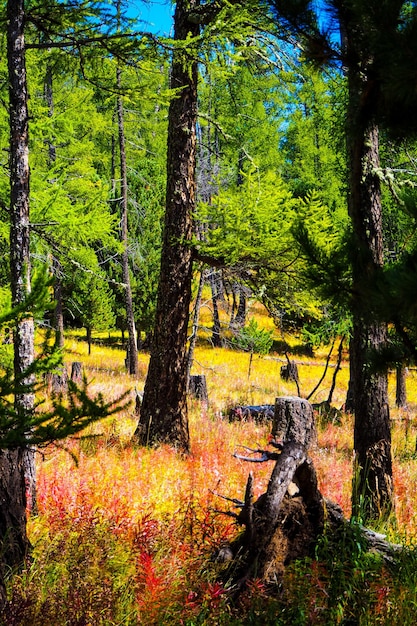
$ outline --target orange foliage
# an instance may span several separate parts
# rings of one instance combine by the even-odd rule
[[[247,355],[228,350],[199,347],[195,361],[207,377],[210,405],[208,409],[195,402],[190,403],[191,454],[184,459],[168,446],[151,449],[137,448],[129,441],[135,428],[133,408],[90,429],[91,439],[67,443],[79,464],[65,451],[51,446],[38,459],[38,516],[30,519],[29,529],[34,549],[34,565],[37,575],[15,579],[12,595],[26,607],[27,616],[18,623],[31,624],[42,613],[44,625],[71,624],[71,602],[77,602],[84,616],[94,613],[94,625],[119,623],[136,624],[184,623],[203,609],[213,615],[225,610],[223,588],[211,578],[210,556],[216,547],[235,536],[238,531],[232,519],[215,511],[230,509],[230,504],[219,497],[242,498],[249,470],[254,474],[255,498],[264,491],[272,468],[270,463],[248,465],[232,455],[242,447],[259,448],[267,445],[270,427],[252,422],[228,423],[227,408],[232,403],[273,403],[277,395],[296,393],[292,385],[280,381],[279,370],[283,360],[279,355],[254,359],[251,379],[247,378]],[[350,495],[352,475],[352,419],[344,415],[341,426],[331,423],[320,426],[318,448],[312,453],[323,495],[340,505],[347,517],[350,513]],[[394,449],[401,452],[394,465],[397,516],[400,527],[410,540],[416,536],[417,462],[415,456],[415,431],[413,423],[408,423],[408,443],[404,444],[403,423],[398,421],[394,430]],[[108,400],[135,385],[122,369],[122,352],[94,347],[91,357],[83,356],[88,377],[92,378],[92,392],[102,391]],[[321,373],[321,368],[300,365],[302,388],[310,390]],[[336,394],[337,403],[341,406],[346,393],[347,368],[345,363]],[[92,593],[95,587],[107,590],[103,622],[94,611],[104,592]],[[377,590],[379,611],[383,611],[387,592],[383,585]],[[146,371],[147,356],[141,354],[141,379],[135,383],[140,390]],[[264,591],[255,581],[251,597],[263,597]],[[73,341],[70,349],[77,359],[83,348]],[[85,577],[78,579],[81,566]],[[60,582],[55,581],[59,570]]]

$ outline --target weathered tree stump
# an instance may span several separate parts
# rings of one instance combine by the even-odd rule
[[[208,404],[208,396],[206,378],[204,375],[191,375],[189,378],[189,385],[188,390],[190,395],[204,403]]]
[[[72,381],[78,384],[82,382],[82,363],[80,362],[73,362],[71,368],[71,381]]]
[[[280,373],[281,378],[286,381],[290,381],[298,383],[299,381],[298,367],[295,361],[290,361],[285,365],[281,366]]]
[[[317,441],[317,435],[312,406],[307,400],[294,396],[286,396],[276,398],[275,408],[272,429],[272,434],[273,438],[284,442],[289,441],[294,441],[308,448]]]
[[[346,523],[340,507],[324,499],[318,488],[316,473],[312,461],[308,456],[308,448],[316,443],[316,432],[311,405],[306,400],[296,397],[277,398],[273,426],[272,450],[248,450],[253,456],[234,455],[239,459],[254,462],[276,461],[266,491],[253,503],[252,474],[248,479],[243,501],[227,498],[240,512],[224,512],[246,528],[233,543],[221,546],[215,559],[222,564],[222,579],[228,581],[231,590],[235,595],[239,594],[247,581],[253,577],[261,578],[267,585],[279,583],[282,579],[286,566],[294,560],[314,555],[314,548],[326,525],[330,533]],[[369,545],[391,557],[399,547],[387,543],[382,536],[363,528],[363,533]]]
[[[68,390],[68,373],[66,367],[63,365],[60,371],[50,372],[45,375],[45,380],[48,393],[57,394],[65,394]]]
[[[291,361],[287,353],[285,354],[287,361],[287,365],[282,366],[280,371],[280,375],[283,380],[289,382],[287,381],[295,382],[297,390],[297,394],[300,395],[300,390],[298,369],[297,365],[295,361]]]
[[[325,401],[318,403],[312,403],[313,410],[317,418],[317,422],[322,424],[329,423],[340,425],[342,420],[342,411],[331,405],[326,399]]]

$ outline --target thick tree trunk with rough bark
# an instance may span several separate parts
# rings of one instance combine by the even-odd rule
[[[197,63],[189,51],[177,49],[173,54],[171,78],[171,87],[177,90],[176,96],[172,99],[169,110],[166,208],[155,326],[150,362],[145,387],[140,421],[135,436],[142,445],[168,443],[176,446],[183,451],[189,451],[189,439],[187,405],[187,339],[192,276],[192,217],[195,206],[196,125],[197,109]],[[183,41],[189,36],[194,37],[199,34],[199,26],[188,19],[189,12],[198,4],[194,1],[178,0],[174,19],[176,40]]]
[[[4,592],[2,597],[2,591],[4,576],[10,568],[19,567],[24,561],[30,546],[26,531],[26,494],[24,450],[20,448],[0,451],[0,547],[1,551],[0,568],[0,604],[4,597]]]
[[[350,347],[353,405],[355,417],[354,444],[357,467],[352,498],[353,512],[369,520],[389,513],[393,506],[393,494],[390,421],[387,386],[387,373],[374,370],[370,362],[370,354],[379,350],[387,340],[386,325],[374,320],[368,306],[369,292],[383,263],[382,214],[380,180],[378,176],[379,166],[379,149],[378,128],[374,120],[377,98],[377,87],[372,80],[372,59],[350,47],[352,42],[357,41],[355,29],[357,25],[346,22],[347,56],[362,58],[360,63],[350,65],[348,72],[348,111],[347,122],[349,182],[348,210],[352,222],[355,248],[352,253],[353,332]]]

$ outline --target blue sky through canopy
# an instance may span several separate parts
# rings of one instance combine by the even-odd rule
[[[152,0],[148,2],[137,0],[132,0],[128,2],[127,16],[131,18],[138,19],[143,23],[143,30],[146,30],[163,35],[169,35],[173,24],[172,17],[174,8],[171,0]]]

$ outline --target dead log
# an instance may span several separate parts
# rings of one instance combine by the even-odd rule
[[[316,442],[316,433],[311,405],[303,398],[277,398],[272,433],[282,441],[274,439],[270,442],[272,450],[254,450],[246,448],[246,455],[236,454],[237,458],[250,462],[276,461],[266,491],[254,503],[253,499],[252,474],[248,478],[243,501],[227,498],[240,512],[228,511],[224,513],[234,518],[236,522],[244,527],[244,532],[232,543],[222,546],[215,558],[219,563],[223,563],[221,578],[226,581],[234,595],[238,595],[248,580],[254,577],[262,579],[267,585],[281,582],[286,566],[294,560],[314,555],[314,549],[325,528],[331,533],[347,523],[340,508],[335,504],[325,500],[319,490],[316,474],[312,460],[308,457],[308,448]],[[361,529],[370,549],[376,549],[390,559],[401,546],[393,546],[384,541],[384,537],[366,529]]]
[[[241,405],[234,407],[229,410],[228,417],[229,421],[243,421],[251,419],[259,423],[272,420],[274,415],[274,405],[267,404],[265,405]]]

